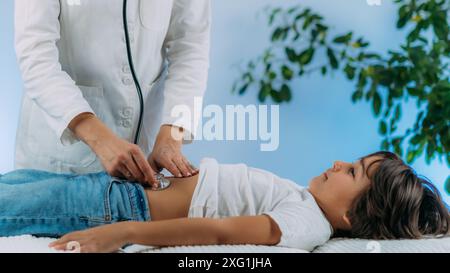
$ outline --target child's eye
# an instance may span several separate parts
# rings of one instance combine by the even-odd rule
[[[355,171],[354,173],[355,170],[352,166],[349,170],[353,177],[355,177]]]

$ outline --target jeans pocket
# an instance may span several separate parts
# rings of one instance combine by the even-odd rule
[[[98,202],[96,202],[97,209],[95,209],[96,212],[89,215],[80,216],[80,220],[86,223],[89,228],[113,223],[112,211],[111,206],[111,202],[110,193],[114,183],[113,179],[109,179],[111,180],[103,184],[102,189],[97,193],[101,193],[95,198],[98,198]]]
[[[104,213],[105,221],[110,222],[112,221],[111,201],[110,196],[111,198],[111,192],[113,185],[115,182],[116,181],[112,179],[108,184],[105,191],[104,196]]]
[[[116,222],[127,221],[132,221],[135,217],[135,209],[132,202],[133,191],[130,189],[128,181],[118,178],[112,178],[105,192],[105,220],[112,223]]]

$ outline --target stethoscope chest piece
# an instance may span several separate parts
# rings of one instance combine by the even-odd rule
[[[171,184],[169,180],[166,178],[165,178],[163,174],[156,174],[156,178],[159,183],[159,184],[158,188],[151,187],[153,188],[150,188],[154,191],[159,191],[167,189]]]

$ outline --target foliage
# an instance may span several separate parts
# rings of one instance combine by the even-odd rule
[[[268,20],[268,24],[271,29],[271,45],[257,58],[248,62],[233,87],[233,91],[241,95],[253,88],[258,91],[258,98],[263,103],[268,97],[277,103],[290,102],[293,96],[292,91],[293,81],[316,71],[325,76],[334,71],[340,71],[356,85],[350,99],[355,103],[364,100],[371,103],[374,115],[379,121],[379,133],[384,137],[380,148],[394,151],[411,163],[424,153],[427,164],[436,158],[442,161],[442,156],[450,167],[450,102],[449,63],[450,51],[449,18],[450,0],[409,0],[394,0],[398,7],[398,18],[396,28],[409,31],[403,44],[396,50],[381,53],[369,51],[370,43],[363,38],[350,31],[333,37],[329,28],[322,16],[308,8],[297,6],[287,9],[270,7],[266,9]],[[398,132],[397,127],[399,121],[404,114],[403,103],[409,99],[415,101],[419,110],[415,122],[403,133]],[[317,64],[317,59],[325,59],[325,63]],[[403,150],[404,144],[407,140],[407,151]]]

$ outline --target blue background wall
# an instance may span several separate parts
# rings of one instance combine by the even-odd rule
[[[351,161],[360,156],[377,150],[382,139],[377,133],[377,122],[373,117],[370,105],[363,103],[353,105],[349,100],[355,85],[347,81],[343,75],[337,73],[333,76],[325,78],[314,74],[298,82],[295,88],[293,103],[280,107],[280,146],[276,152],[260,152],[260,142],[248,141],[228,141],[216,142],[200,141],[184,147],[184,154],[197,166],[201,158],[207,156],[216,158],[223,163],[244,162],[252,166],[269,170],[283,177],[289,178],[300,184],[306,185],[310,178],[321,173],[337,159]],[[370,6],[363,0],[328,1],[324,0],[306,0],[300,1],[276,0],[213,0],[213,16],[211,65],[208,89],[205,99],[205,104],[257,104],[256,92],[250,92],[242,97],[231,94],[230,89],[238,73],[232,66],[258,55],[268,44],[269,35],[265,17],[261,11],[267,4],[288,6],[298,3],[312,8],[323,15],[336,33],[352,30],[359,35],[364,35],[372,44],[372,50],[381,51],[398,47],[405,34],[395,29],[396,7],[389,1],[383,1],[382,6]],[[13,170],[14,144],[22,87],[20,76],[16,62],[13,44],[13,0],[0,1],[0,122],[1,126],[0,143],[0,173]],[[441,191],[449,169],[445,164],[436,160],[430,165],[426,165],[423,158],[412,164],[418,171],[433,180]],[[404,115],[401,125],[410,125],[414,119],[416,110],[413,104],[406,105],[409,115]],[[446,196],[446,201],[450,202],[450,198]]]

